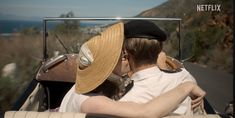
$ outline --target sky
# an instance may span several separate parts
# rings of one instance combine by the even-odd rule
[[[131,17],[136,15],[140,13],[145,10],[155,7],[167,1],[168,0],[0,0],[0,19],[15,17],[20,19],[25,18],[34,18],[53,17],[57,17],[61,15],[61,14],[65,14],[71,11],[75,14],[76,17],[118,17],[116,16],[123,17]]]

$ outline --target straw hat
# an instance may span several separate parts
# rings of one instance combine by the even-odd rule
[[[123,23],[120,22],[109,27],[103,32],[99,35],[92,38],[88,41],[83,44],[80,50],[79,54],[77,71],[76,80],[76,85],[75,85],[77,94],[78,93],[86,93],[91,91],[97,87],[105,81],[112,72],[116,65],[120,56],[122,48],[124,37],[124,28]]]

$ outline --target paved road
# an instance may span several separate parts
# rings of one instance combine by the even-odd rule
[[[199,86],[204,89],[207,93],[206,98],[215,109],[220,112],[224,112],[224,109],[225,107],[228,102],[233,100],[233,75],[231,74],[226,73],[218,71],[203,67],[199,66],[198,65],[186,62],[187,63],[184,63],[186,69],[195,77],[197,81]]]

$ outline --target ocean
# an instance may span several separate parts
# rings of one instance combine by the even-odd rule
[[[43,25],[42,21],[29,21],[13,20],[0,20],[0,34],[6,34],[15,33],[20,31],[25,28],[30,27],[35,27],[41,29],[42,29],[42,23]]]
[[[0,34],[7,34],[16,33],[20,31],[25,28],[31,27],[35,27],[41,30],[42,30],[43,26],[43,21],[31,21],[15,20],[0,20]],[[96,25],[98,23],[90,22],[80,22],[80,25],[81,27],[92,26]],[[61,22],[48,22],[47,25],[48,28],[50,29],[54,27]]]

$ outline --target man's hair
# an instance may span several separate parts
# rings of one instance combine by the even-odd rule
[[[162,49],[162,42],[157,40],[152,40],[145,38],[126,38],[124,44],[125,48],[130,55],[128,55],[133,57],[133,60],[137,67],[138,66],[144,64],[155,64],[157,60],[158,56]]]

